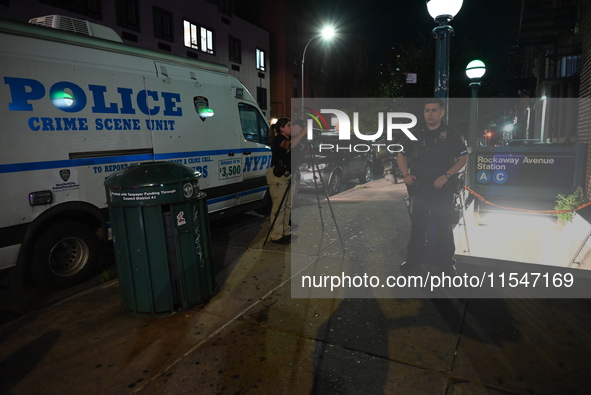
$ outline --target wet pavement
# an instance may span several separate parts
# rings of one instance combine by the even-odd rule
[[[292,298],[292,261],[315,262],[314,248],[292,251],[294,247],[263,243],[269,227],[264,218],[241,216],[232,230],[213,231],[213,259],[219,289],[208,303],[163,317],[139,317],[121,307],[120,284],[115,280],[94,286],[0,326],[0,394],[102,394],[109,393],[172,394],[185,393],[208,394],[454,394],[591,394],[591,334],[591,301],[584,299],[444,299],[348,298],[346,293],[333,298]],[[362,239],[366,249],[348,252],[354,261],[381,259],[394,267],[404,252],[404,238],[410,226],[403,201],[404,188],[381,179],[330,198],[334,211],[357,212],[353,220],[339,223],[341,237],[347,246]],[[330,211],[326,204],[322,209],[329,237],[321,250],[327,260],[340,250],[340,240],[331,224]],[[304,239],[308,233],[320,239],[318,228],[299,223],[297,231]],[[389,244],[386,257],[376,257],[372,244]],[[470,261],[459,256],[458,267],[466,267]],[[368,235],[364,223],[379,231]]]

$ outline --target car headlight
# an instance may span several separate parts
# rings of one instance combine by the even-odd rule
[[[305,171],[312,171],[312,167],[310,164],[304,163],[299,166],[299,168],[300,170]],[[321,170],[325,169],[328,165],[329,164],[324,163],[320,163],[314,166],[314,170]]]

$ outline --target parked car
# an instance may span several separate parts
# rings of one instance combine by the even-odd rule
[[[372,156],[372,152],[356,152],[353,150],[333,150],[319,149],[321,144],[345,145],[339,142],[335,135],[323,135],[314,142],[313,148],[304,149],[300,159],[298,179],[299,188],[312,188],[326,186],[326,191],[329,196],[337,194],[340,190],[343,183],[356,179],[362,184],[371,181],[373,173]],[[313,177],[316,176],[316,184]]]

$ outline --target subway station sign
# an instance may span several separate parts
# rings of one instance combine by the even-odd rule
[[[475,177],[476,185],[489,186],[533,187],[570,188],[573,184],[573,178],[576,162],[575,153],[540,152],[484,153],[478,152],[475,159]]]

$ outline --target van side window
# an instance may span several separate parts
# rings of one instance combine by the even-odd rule
[[[243,135],[246,140],[264,144],[268,144],[268,130],[269,126],[256,107],[243,103],[239,103],[239,107],[240,117]]]

